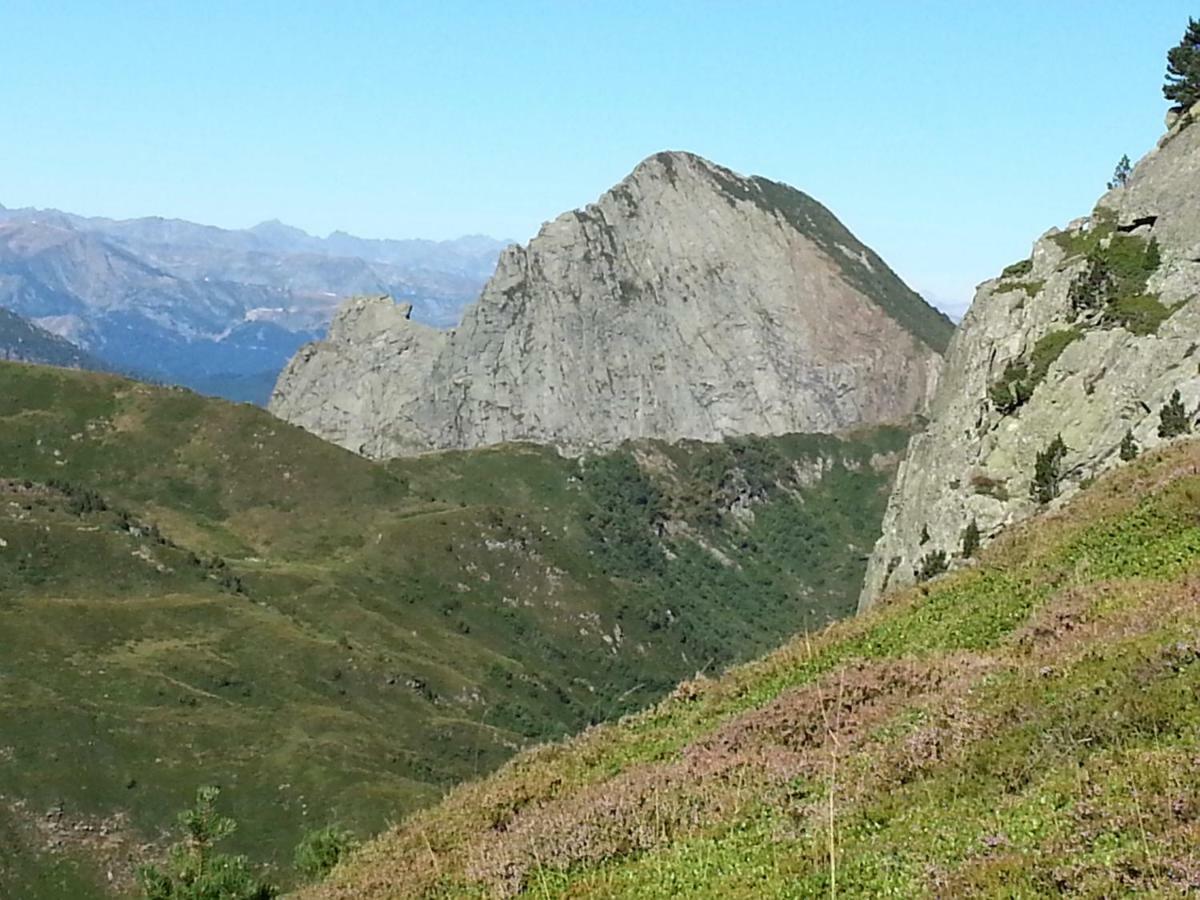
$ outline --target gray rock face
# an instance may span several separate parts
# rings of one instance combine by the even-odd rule
[[[690,154],[664,153],[650,158],[594,204],[547,223],[528,247],[508,247],[477,303],[467,310],[461,327],[445,337],[386,310],[387,300],[352,300],[340,313],[327,341],[305,347],[280,376],[270,407],[276,414],[355,451],[378,457],[517,441],[550,443],[571,454],[636,438],[717,440],[731,435],[829,431],[904,419],[924,409],[937,381],[943,349],[953,326],[910,290],[824,208],[798,191],[761,179],[746,179]]]
[[[942,550],[957,566],[965,527],[973,519],[985,538],[1038,510],[1030,491],[1037,456],[1060,434],[1067,448],[1057,502],[1077,490],[1080,483],[1121,462],[1119,447],[1128,431],[1142,450],[1159,443],[1160,410],[1177,389],[1193,420],[1200,399],[1200,127],[1185,116],[1137,166],[1126,185],[1105,193],[1091,216],[1050,231],[1035,243],[1031,260],[982,285],[951,344],[927,430],[912,439],[885,516],[883,532],[870,562],[860,607],[866,607],[887,588],[912,583],[926,556]],[[1104,260],[1119,301],[1115,306],[1096,302],[1103,292],[1085,288],[1090,256]],[[996,400],[1014,396],[999,388],[1021,363],[1032,374],[1040,363],[1045,377],[1026,376],[1027,398],[1007,401],[1016,408],[1002,412]]]
[[[375,458],[416,453],[429,448],[421,416],[424,398],[417,387],[428,375],[437,356],[449,340],[447,333],[411,320],[411,303],[397,304],[388,296],[358,297],[343,303],[332,323],[325,341],[303,346],[284,371],[279,380],[302,387],[299,394],[281,394],[277,387],[270,406],[277,416],[298,422],[331,442]],[[291,402],[299,397],[320,397],[319,422],[308,420]],[[393,377],[378,377],[385,371]]]

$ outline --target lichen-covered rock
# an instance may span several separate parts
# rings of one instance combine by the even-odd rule
[[[1128,432],[1141,450],[1160,443],[1161,410],[1177,389],[1192,421],[1200,400],[1200,129],[1182,118],[1135,168],[1126,185],[1105,193],[1091,216],[1071,223],[1065,231],[1052,230],[1036,242],[1030,261],[1011,265],[1001,277],[983,283],[952,341],[927,430],[912,439],[885,516],[883,532],[871,559],[860,605],[867,606],[886,588],[911,583],[934,553],[960,558],[964,531],[974,520],[984,539],[1039,508],[1031,490],[1038,457],[1059,434],[1067,447],[1055,488],[1060,497],[1073,493],[1082,482],[1121,462],[1120,446]]]
[[[687,153],[662,153],[650,158],[594,204],[548,222],[528,245],[505,250],[490,282],[457,331],[442,335],[376,309],[380,301],[353,301],[340,315],[327,341],[303,349],[281,376],[270,406],[276,414],[358,452],[383,458],[435,448],[464,448],[517,440],[550,443],[571,454],[639,438],[716,440],[732,435],[830,431],[905,419],[927,407],[952,325],[909,289],[821,205],[791,188],[758,178],[744,178]]]

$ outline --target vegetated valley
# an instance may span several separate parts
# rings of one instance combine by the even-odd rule
[[[714,673],[775,646],[787,636],[851,612],[906,432],[887,428],[848,437],[798,436],[670,446],[647,441],[579,461],[533,446],[511,445],[376,464],[334,447],[257,409],[92,373],[0,363],[0,589],[0,895],[25,898],[83,897],[132,890],[135,868],[162,857],[178,812],[204,783],[222,786],[221,806],[241,827],[226,843],[285,886],[293,882],[292,847],[309,830],[335,821],[364,837],[526,747],[644,707],[696,672]]]
[[[977,565],[892,595],[858,618],[842,621],[723,676],[688,680],[654,708],[557,744],[522,754],[489,778],[455,789],[445,802],[408,820],[345,861],[327,882],[300,894],[307,899],[534,895],[538,897],[893,897],[1193,896],[1200,887],[1200,774],[1195,753],[1200,731],[1200,609],[1196,603],[1200,550],[1200,443],[1192,441],[1154,452],[1099,480],[1064,508],[1012,529],[982,552]]]
[[[1030,255],[983,284],[952,340],[949,324],[811,197],[677,151],[653,155],[595,203],[550,221],[527,246],[504,249],[494,276],[453,334],[417,328],[386,295],[348,299],[324,342],[303,346],[278,381],[270,412],[97,373],[0,361],[0,897],[39,899],[139,895],[148,900],[267,900],[285,889],[306,900],[424,897],[1179,897],[1200,895],[1200,388],[1195,336],[1200,324],[1200,20],[1167,55],[1167,131],[1136,165],[1123,156],[1093,213],[1037,240]],[[19,318],[0,323],[6,356],[86,367],[90,359]],[[271,224],[236,240],[314,241]],[[102,222],[99,227],[158,231],[157,224]]]

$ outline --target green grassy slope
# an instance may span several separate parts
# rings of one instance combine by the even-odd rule
[[[518,756],[492,777],[457,788],[441,805],[417,814],[345,862],[328,882],[303,894],[309,898],[511,895],[524,892],[537,897],[894,897],[1193,896],[1200,888],[1200,603],[1200,442],[1166,448],[1100,480],[1063,510],[1017,527],[990,546],[978,564],[894,596],[860,618],[842,621],[718,679],[692,679],[648,712]]]
[[[230,848],[269,865],[286,885],[291,848],[305,829],[336,820],[368,835],[406,811],[434,802],[450,785],[491,770],[529,742],[557,738],[654,701],[684,677],[758,655],[795,631],[850,613],[904,433],[890,429],[850,439],[795,437],[667,448],[649,443],[580,463],[537,448],[517,446],[375,464],[333,447],[256,409],[89,373],[0,363],[0,896],[85,896],[99,885],[125,886],[133,864],[160,851],[164,831],[200,783],[223,785],[222,804],[242,825]]]

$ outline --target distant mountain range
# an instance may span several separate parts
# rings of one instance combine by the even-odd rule
[[[506,242],[476,235],[447,241],[365,239],[337,231],[323,239],[274,220],[240,231],[157,217],[125,220],[85,217],[54,210],[0,208],[0,306],[71,342],[107,367],[237,400],[265,402],[279,370],[302,344],[322,336],[340,299],[353,294],[384,292],[412,302],[414,318],[439,328],[456,325],[462,309],[478,295]]]

